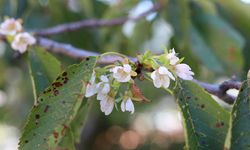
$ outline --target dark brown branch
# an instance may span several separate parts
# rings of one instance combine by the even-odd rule
[[[136,17],[134,18],[129,18],[127,17],[123,18],[119,18],[111,20],[96,20],[98,19],[85,20],[69,23],[58,25],[57,26],[45,29],[42,29],[34,32],[35,35],[40,36],[46,36],[58,34],[63,32],[67,32],[74,31],[85,28],[93,28],[100,27],[115,26],[124,24],[127,20],[136,21],[150,14],[151,13],[156,11],[160,9],[161,7],[162,6],[158,3],[155,3],[153,7]]]

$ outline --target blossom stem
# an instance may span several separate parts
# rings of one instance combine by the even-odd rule
[[[122,58],[127,58],[127,56],[116,52],[107,52],[102,54],[101,53],[100,58],[106,56],[113,55],[118,56]]]

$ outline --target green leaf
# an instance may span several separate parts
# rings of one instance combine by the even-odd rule
[[[62,70],[61,69],[61,63],[53,56],[44,49],[39,47],[34,47],[34,49],[30,50],[28,55],[29,59],[29,67],[33,85],[35,99],[37,98],[37,94],[38,95],[55,79],[57,79],[56,78]]]
[[[248,81],[243,82],[241,89],[235,104],[234,104],[231,117],[232,122],[231,127],[231,150],[248,149],[249,149],[250,145],[250,94],[249,86],[250,88],[250,80],[246,80]]]
[[[229,113],[222,108],[218,103],[213,100],[209,94],[196,84],[190,81],[180,81],[178,88],[175,93],[177,100],[178,106],[182,113],[183,118],[183,122],[185,127],[186,147],[191,150],[201,149],[208,150],[206,149],[221,150],[224,148],[224,142],[226,138],[228,128],[229,118]]]
[[[82,132],[83,128],[84,127],[88,117],[88,115],[93,105],[93,99],[87,99],[85,98],[82,103],[78,111],[76,116],[72,122],[69,128],[69,130],[67,130],[65,136],[59,145],[60,147],[72,150],[75,149],[75,143],[79,143],[80,141],[80,136]]]
[[[167,8],[165,9],[167,17],[168,22],[172,25],[174,32],[173,39],[172,37],[171,43],[171,47],[173,47],[178,51],[176,52],[180,52],[181,56],[190,59],[186,59],[186,63],[189,64],[194,72],[199,73],[201,67],[197,65],[199,62],[197,58],[191,50],[192,50],[190,39],[190,35],[189,35],[191,23],[190,20],[190,16],[189,1],[187,0],[169,0],[167,6]]]
[[[85,91],[85,87],[90,78],[96,63],[96,57],[90,57],[78,65],[73,65],[69,67],[60,75],[57,78],[38,98],[38,105],[33,107],[30,114],[29,118],[25,127],[19,143],[19,149],[23,150],[30,149],[42,150],[47,149],[54,149],[60,141],[63,136],[64,136],[66,131],[77,112],[82,102],[82,99]],[[53,138],[53,143],[51,143],[51,135]],[[62,129],[59,132],[58,129]]]
[[[196,28],[192,25],[190,28],[190,41],[192,44],[190,45],[192,52],[193,50],[194,55],[198,57],[201,62],[209,69],[216,72],[220,72],[220,73],[224,71],[223,66],[221,62],[218,58],[213,52],[213,51],[206,42],[203,38],[202,36]]]
[[[206,43],[211,49],[212,51],[218,59],[220,61],[221,61],[226,71],[230,74],[237,72],[240,72],[243,65],[242,49],[244,46],[244,42],[245,42],[243,38],[239,32],[234,29],[230,24],[218,15],[207,12],[199,5],[195,3],[194,2],[191,8],[192,12],[192,19],[193,23],[196,28],[200,33]]]

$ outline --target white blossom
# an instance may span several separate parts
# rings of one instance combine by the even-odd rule
[[[111,69],[110,71],[113,72],[113,76],[117,81],[122,82],[128,82],[131,78],[131,76],[135,76],[137,75],[136,72],[134,72],[129,64],[125,64],[122,66],[117,66]]]
[[[127,111],[132,113],[130,114],[133,114],[135,110],[134,105],[130,97],[127,99],[122,101],[121,105],[121,109],[123,112]]]
[[[86,90],[85,97],[90,97],[97,93],[97,86],[95,82],[96,77],[95,72],[93,72],[91,78],[86,87]]]
[[[105,113],[105,115],[109,115],[112,111],[114,107],[115,102],[113,97],[110,96],[106,94],[105,96],[104,94],[105,99],[104,97],[100,102],[100,105],[101,111]]]
[[[97,98],[98,100],[102,100],[106,98],[104,97],[110,92],[110,88],[109,79],[108,80],[107,76],[103,75],[100,77],[101,80],[102,81],[97,84]]]
[[[177,76],[178,76],[184,80],[192,80],[193,78],[194,73],[192,72],[190,67],[186,64],[177,64],[175,67],[176,72]]]
[[[10,19],[6,19],[2,24],[1,22],[0,29],[0,33],[4,35],[8,35],[13,36],[22,30],[22,26],[20,22],[21,21],[16,20],[13,18],[8,18]]]
[[[170,62],[171,65],[175,65],[179,60],[179,59],[176,55],[174,48],[170,51],[172,52],[167,54],[167,58]]]
[[[22,33],[20,33],[15,36],[14,39],[11,44],[11,47],[15,50],[19,51],[20,53],[24,53],[27,49],[28,46],[31,45],[35,44],[36,40],[35,38],[28,33],[26,32]]]
[[[165,87],[163,88],[168,88],[170,84],[170,77],[172,80],[176,80],[175,79],[171,72],[169,71],[168,70],[166,67],[162,66],[160,67],[153,72],[151,73],[151,77],[153,80],[154,85],[156,88]]]

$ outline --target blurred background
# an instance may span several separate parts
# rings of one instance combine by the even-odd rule
[[[88,19],[108,19],[128,17],[135,17],[148,10],[156,3],[162,5],[160,9],[137,21],[128,21],[122,25],[97,28],[88,28],[52,36],[48,38],[65,43],[69,43],[76,47],[98,52],[116,51],[131,56],[142,53],[146,50],[150,50],[154,53],[162,53],[165,48],[175,48],[181,57],[185,57],[185,63],[189,64],[195,73],[195,78],[210,83],[217,83],[225,80],[234,75],[240,80],[244,79],[250,66],[250,0],[212,0],[208,1],[200,0],[80,0],[0,0],[0,21],[2,22],[5,16],[22,18],[27,31],[32,31],[45,28],[64,23]],[[184,143],[184,135],[180,116],[173,97],[162,90],[156,90],[149,82],[137,82],[145,96],[152,101],[145,104],[135,103],[136,113],[132,115],[114,110],[109,117],[100,112],[99,103],[95,101],[85,127],[81,135],[81,143],[77,144],[77,149],[98,150],[164,150],[168,149],[173,150],[183,149]],[[17,150],[18,139],[28,114],[33,104],[33,95],[26,55],[19,56],[5,43],[0,41],[0,150]],[[61,55],[54,55],[61,61],[64,67],[80,61]],[[227,105],[218,100],[223,105],[227,107]]]

